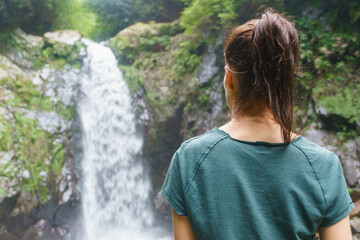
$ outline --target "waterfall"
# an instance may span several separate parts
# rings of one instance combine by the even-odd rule
[[[79,101],[77,109],[82,128],[81,143],[83,152],[81,168],[83,181],[82,200],[84,235],[83,239],[90,240],[113,240],[122,239],[143,240],[156,239],[153,225],[155,221],[149,198],[151,187],[149,176],[141,161],[141,152],[143,144],[142,134],[137,131],[135,122],[135,115],[131,105],[130,93],[120,71],[117,66],[117,60],[110,49],[94,42],[84,39],[84,43],[87,47],[87,56],[84,61],[84,67],[87,74],[81,81]]]

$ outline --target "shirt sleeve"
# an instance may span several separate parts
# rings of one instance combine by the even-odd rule
[[[161,191],[161,193],[171,206],[179,215],[183,216],[187,216],[185,207],[184,192],[184,188],[182,178],[181,167],[178,150],[174,155],[170,163]]]
[[[328,167],[323,167],[327,170],[324,174],[326,177],[323,182],[324,188],[324,192],[326,203],[327,208],[323,219],[319,227],[324,227],[332,225],[338,222],[346,217],[351,211],[354,207],[354,205],[348,191],[340,160],[336,154],[332,153],[331,158],[332,158]]]

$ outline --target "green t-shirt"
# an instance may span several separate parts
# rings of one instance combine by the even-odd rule
[[[254,142],[234,139],[228,134],[217,127],[204,134],[185,141],[173,156],[162,188],[161,193],[179,215],[188,216],[197,240],[220,240],[261,239],[278,240],[313,239],[319,226],[331,226],[346,217],[354,206],[348,192],[340,161],[334,153],[308,140],[300,135],[287,146],[283,143],[271,143],[260,141]]]

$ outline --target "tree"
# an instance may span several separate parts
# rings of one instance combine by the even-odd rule
[[[28,33],[41,34],[51,29],[52,25],[56,19],[57,13],[56,9],[58,5],[69,0],[0,0],[0,19],[1,23],[0,27],[0,31],[8,31],[13,29],[19,27]]]
[[[96,39],[101,40],[106,39],[115,35],[121,30],[134,23],[139,21],[144,22],[150,21],[165,22],[172,21],[178,18],[183,8],[183,3],[179,0],[86,0],[87,5],[98,15],[98,33]]]

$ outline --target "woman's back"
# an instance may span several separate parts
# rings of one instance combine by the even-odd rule
[[[249,239],[313,239],[317,228],[334,224],[347,216],[354,206],[348,193],[340,162],[337,156],[333,153],[300,136],[290,142],[291,144],[247,141],[234,139],[229,134],[215,127],[207,133],[184,142],[174,155],[161,191],[168,201],[179,215],[188,216],[197,239],[224,239],[228,240]]]
[[[207,133],[184,142],[174,155],[161,191],[173,208],[178,213],[173,212],[175,240],[204,239],[224,240],[253,239],[313,239],[318,226],[323,239],[351,239],[350,225],[347,216],[354,206],[348,193],[340,162],[335,154],[294,133],[294,111],[293,92],[296,78],[299,74],[299,41],[297,31],[293,23],[271,9],[266,9],[259,18],[251,20],[233,29],[227,37],[224,50],[225,66],[224,86],[226,99],[231,113],[231,121],[220,128],[215,128]]]

